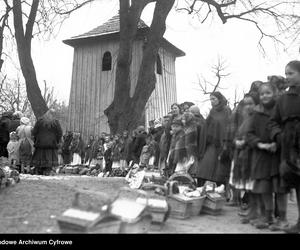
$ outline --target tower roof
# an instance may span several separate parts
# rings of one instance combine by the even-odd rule
[[[103,24],[89,31],[79,35],[77,35],[65,40],[63,40],[64,43],[71,46],[75,46],[81,42],[88,41],[98,38],[103,37],[111,37],[114,35],[119,34],[120,28],[120,20],[119,15],[116,15]],[[177,57],[186,55],[185,54],[182,50],[181,50],[172,44],[164,38],[163,37],[162,45],[167,47],[170,48]],[[145,30],[149,30],[149,26],[146,25],[144,21],[140,20],[139,19],[138,26],[138,31]]]

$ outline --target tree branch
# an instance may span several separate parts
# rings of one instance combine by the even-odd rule
[[[35,21],[38,8],[40,0],[32,0],[32,4],[31,7],[30,12],[26,26],[25,39],[28,43],[29,46],[32,38],[33,28]]]

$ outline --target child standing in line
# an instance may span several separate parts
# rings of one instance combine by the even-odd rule
[[[271,230],[275,230],[279,227],[283,228],[288,226],[286,218],[286,214],[287,188],[284,188],[283,181],[280,177],[279,172],[280,155],[277,143],[271,139],[271,135],[268,126],[270,118],[275,106],[276,91],[276,87],[268,83],[263,83],[259,88],[259,94],[260,104],[255,109],[249,125],[248,136],[248,141],[251,148],[253,148],[253,152],[251,164],[251,177],[254,181],[253,189],[252,192],[261,196],[265,207],[265,212],[262,218],[253,225],[260,229],[267,228]],[[280,216],[278,221],[274,225],[273,215],[274,211],[273,196],[275,192],[277,195],[277,204]]]
[[[16,166],[18,159],[18,150],[19,146],[17,133],[14,131],[10,133],[10,140],[7,146],[7,148],[9,156],[8,158],[10,166],[13,166],[11,167],[16,168]]]
[[[281,156],[280,173],[284,180],[286,185],[290,188],[295,188],[298,208],[298,219],[295,225],[288,228],[281,228],[287,233],[300,233],[300,162],[300,158],[299,154],[300,150],[300,61],[291,61],[286,66],[285,71],[287,82],[289,88],[288,91],[283,94],[278,98],[274,113],[271,118],[269,125],[271,132],[271,138],[276,141],[281,147]]]

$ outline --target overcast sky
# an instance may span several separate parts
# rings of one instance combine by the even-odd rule
[[[257,46],[260,34],[254,25],[241,21],[230,20],[224,26],[216,17],[214,22],[201,23],[185,13],[181,14],[172,11],[168,17],[165,38],[187,54],[183,57],[177,58],[176,63],[177,95],[179,103],[187,100],[195,102],[202,108],[202,112],[206,113],[209,107],[208,103],[203,104],[204,98],[199,89],[197,82],[197,75],[201,75],[213,81],[211,67],[216,62],[219,55],[227,61],[227,71],[231,75],[223,81],[222,86],[226,90],[220,90],[229,98],[233,98],[235,88],[241,93],[248,90],[252,81],[257,80],[265,80],[268,75],[284,75],[284,68],[287,62],[299,58],[299,43],[294,45],[287,52],[280,48],[276,51],[272,42],[265,40],[265,47],[268,56],[264,58]],[[94,3],[73,14],[63,25],[57,36],[49,41],[34,41],[33,50],[33,56],[39,82],[46,81],[55,88],[55,93],[58,99],[68,102],[70,92],[73,54],[73,48],[64,44],[62,40],[84,33],[102,24],[118,12],[118,1],[99,0]],[[150,26],[153,6],[149,5],[142,14],[142,19]]]

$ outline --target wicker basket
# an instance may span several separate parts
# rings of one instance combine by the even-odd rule
[[[170,195],[167,199],[168,203],[169,203],[171,208],[170,217],[181,219],[185,219],[190,217],[191,215],[193,203],[191,199],[182,194],[173,194],[175,195]]]
[[[147,191],[148,195],[148,209],[151,213],[152,217],[152,223],[164,223],[167,219],[170,208],[169,204],[167,202],[166,197],[167,191],[166,187],[156,184],[144,184],[142,187],[143,190]],[[156,191],[160,191],[162,193],[160,194],[156,193]],[[145,203],[146,202],[141,200],[141,202]]]
[[[213,185],[213,190],[211,191],[206,192],[206,189],[207,185],[205,184],[203,189],[203,193],[206,193],[206,198],[204,201],[202,209],[202,213],[213,215],[219,215],[221,212],[225,204],[226,200],[222,195],[215,193],[215,190],[216,184]]]
[[[128,188],[122,188],[119,193],[117,198],[111,205],[111,209],[112,207],[111,213],[117,217],[122,221],[120,228],[120,233],[146,233],[150,230],[152,219],[151,212],[147,211],[148,201],[148,196],[147,192],[140,190],[135,190]],[[133,217],[129,217],[124,214],[120,214],[120,207],[114,210],[118,205],[123,203],[131,206],[134,210],[136,207],[137,214]],[[146,200],[146,204],[144,204],[137,202],[137,198],[143,198]]]
[[[61,233],[69,234],[76,233],[74,234],[83,233],[119,233],[120,231],[121,226],[121,222],[118,218],[111,216],[101,216],[99,212],[99,216],[92,221],[90,220],[86,220],[81,218],[63,215],[58,217],[57,220]],[[77,210],[77,212],[81,212],[86,213],[86,211],[83,211]]]
[[[206,198],[206,197],[204,194],[203,196],[197,197],[192,197],[190,198],[192,202],[191,210],[190,214],[192,215],[190,216],[196,216],[200,214],[205,200]]]

